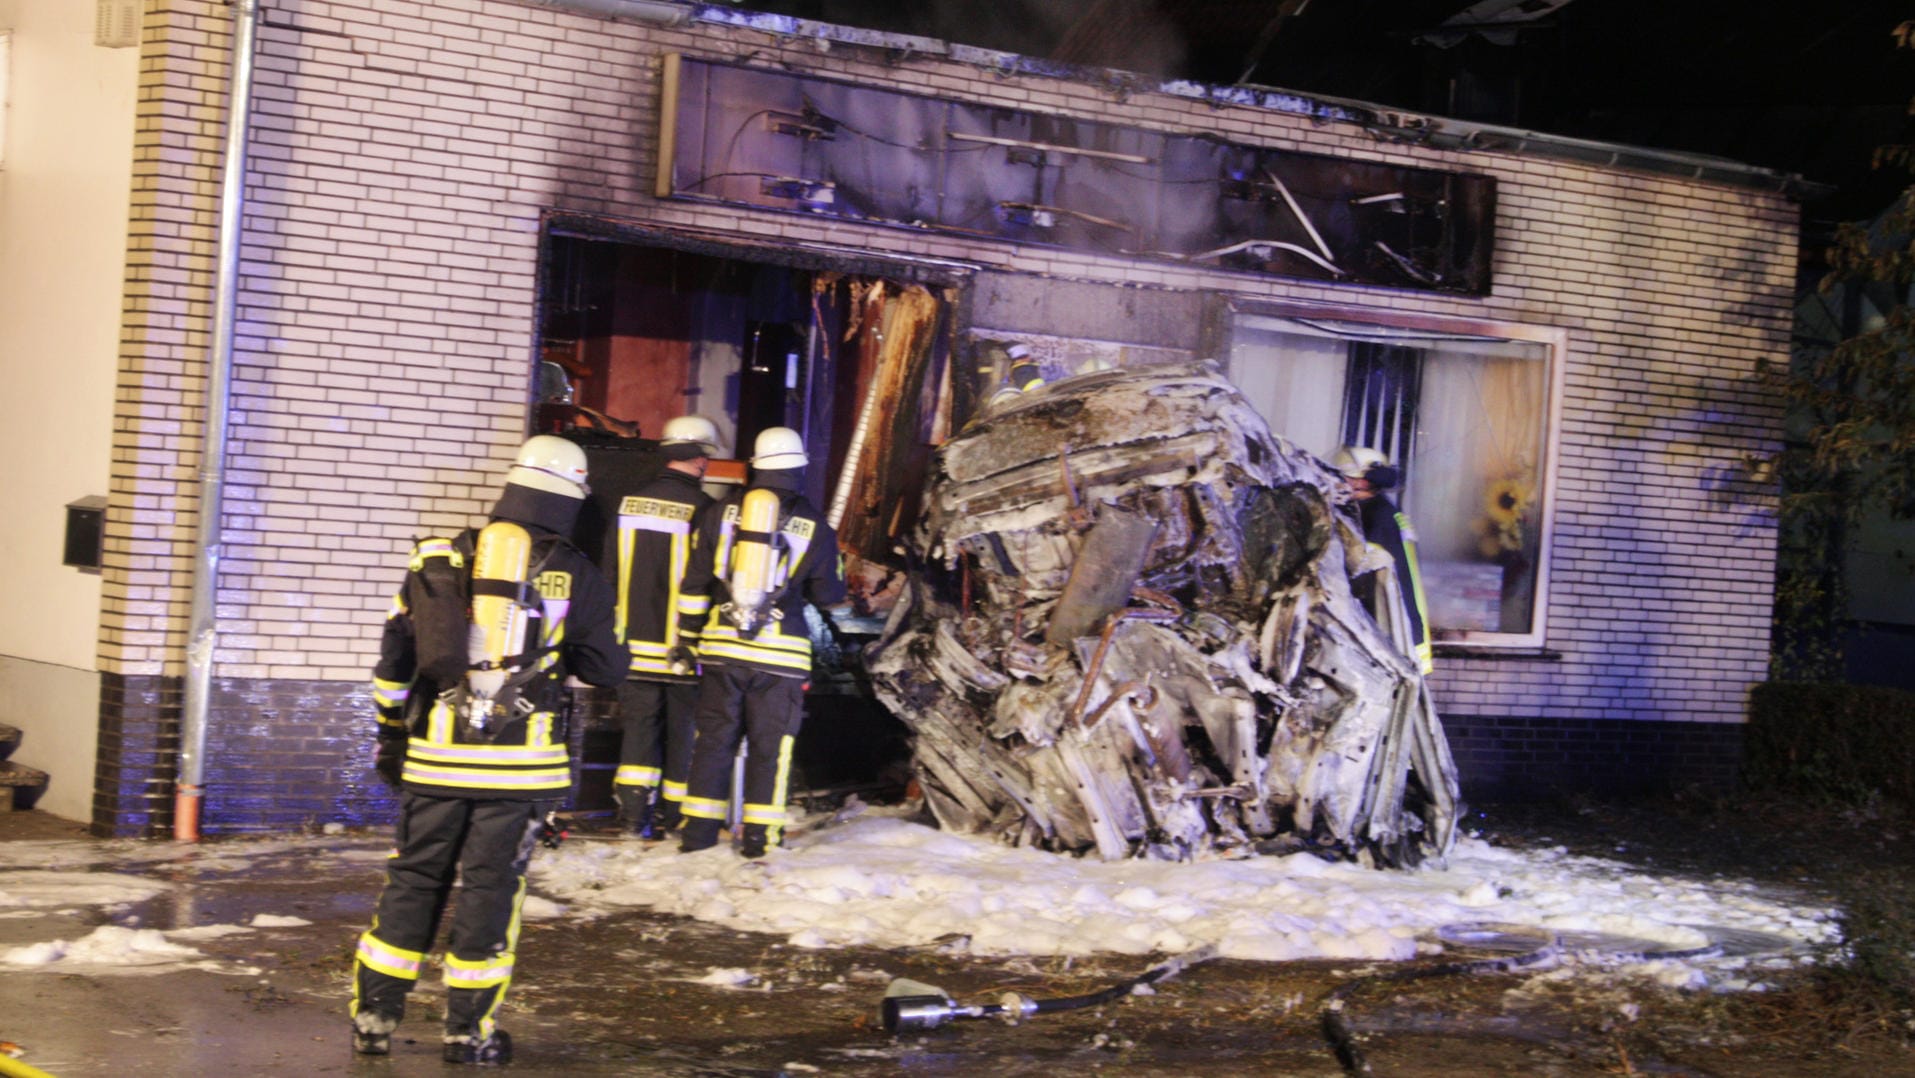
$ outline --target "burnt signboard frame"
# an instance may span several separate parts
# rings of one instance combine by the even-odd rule
[[[1279,277],[1482,296],[1490,292],[1496,181],[1483,176],[1228,142],[1205,134],[1175,133],[942,98],[671,54],[664,65],[658,198],[712,202],[1152,261],[1183,263]]]

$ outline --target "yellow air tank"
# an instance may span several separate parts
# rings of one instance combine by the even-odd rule
[[[490,718],[493,699],[504,685],[508,672],[504,661],[526,651],[527,611],[514,597],[526,582],[533,543],[525,528],[509,521],[494,521],[479,532],[475,552],[468,651],[468,687],[473,698],[470,719],[473,726],[482,729]]]
[[[742,635],[751,636],[768,620],[770,603],[778,584],[778,554],[774,542],[780,523],[780,497],[775,490],[756,488],[748,491],[743,500],[728,582],[731,595],[732,620]]]

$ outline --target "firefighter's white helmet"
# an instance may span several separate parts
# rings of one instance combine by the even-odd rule
[[[1360,446],[1343,446],[1336,453],[1330,462],[1333,468],[1347,478],[1363,478],[1372,468],[1389,466],[1388,456],[1373,448]]]
[[[668,456],[676,456],[693,448],[703,451],[696,455],[710,457],[721,457],[725,454],[718,430],[712,421],[702,416],[694,415],[684,415],[668,421],[661,432],[660,444],[666,451]]]
[[[789,427],[771,427],[760,432],[756,437],[751,465],[755,468],[765,470],[786,470],[804,467],[809,461],[801,434]]]
[[[533,488],[581,500],[586,494],[587,461],[583,449],[577,444],[567,439],[553,435],[536,435],[522,445],[506,478],[507,483]]]

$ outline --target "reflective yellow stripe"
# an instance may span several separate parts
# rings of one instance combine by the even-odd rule
[[[778,629],[775,622],[749,638],[741,637],[735,627],[715,617],[704,633],[704,644],[728,642],[786,652],[810,654],[811,642],[808,636],[787,635]]]
[[[1406,516],[1399,511],[1395,517],[1400,532],[1404,535],[1403,544],[1410,577],[1409,588],[1410,594],[1409,601],[1413,601],[1421,626],[1421,638],[1415,642],[1425,674],[1434,670],[1429,656],[1430,642],[1433,638],[1433,628],[1429,622],[1428,608],[1414,533]]]
[[[748,804],[743,805],[743,822],[750,824],[781,825],[786,821],[786,812],[780,806]]]
[[[373,698],[376,706],[383,708],[392,708],[402,706],[408,699],[412,681],[391,681],[374,677],[373,682]]]
[[[667,653],[669,649],[667,645],[633,640],[629,645],[631,657],[629,671],[634,674],[672,676],[673,672]],[[676,643],[680,637],[674,619],[669,634]]]
[[[688,791],[686,782],[666,780],[663,784],[661,790],[661,799],[679,802],[686,800]]]
[[[657,785],[662,777],[662,770],[655,766],[633,765],[621,765],[615,773],[614,785],[649,787]]]
[[[754,640],[740,639],[733,628],[713,625],[699,646],[700,657],[718,660],[728,659],[788,669],[805,674],[811,671],[810,640],[764,633]]]
[[[769,844],[776,845],[780,842],[785,818],[784,808],[788,797],[788,786],[790,767],[795,738],[788,735],[781,738],[773,797],[779,816],[778,821],[772,821],[767,833]],[[748,812],[751,807],[746,806]]]
[[[516,955],[508,949],[487,960],[470,962],[448,953],[445,958],[445,982],[448,987],[474,989],[487,988],[507,982],[513,973]]]
[[[462,788],[507,791],[538,792],[568,790],[571,784],[570,769],[530,772],[509,772],[462,769],[418,767],[409,759],[402,772],[402,780],[409,784],[447,788]]]
[[[368,930],[359,937],[356,955],[359,962],[369,968],[392,977],[417,981],[424,954],[395,947],[381,941],[374,935],[372,930]]]
[[[618,562],[617,604],[615,610],[615,635],[620,640],[625,639],[628,618],[631,571],[635,533],[630,529],[621,527],[619,531],[617,556]]]
[[[444,699],[435,700],[430,712],[426,740],[432,743],[445,743],[451,740],[454,724],[452,709]]]
[[[671,542],[668,596],[665,608],[667,614],[664,627],[666,646],[676,644],[678,637],[678,619],[674,614],[679,608],[682,581],[689,558],[690,548],[690,532],[678,532],[673,535]]]
[[[720,800],[687,796],[682,799],[681,808],[684,816],[718,820],[724,820],[726,813],[726,803]]]
[[[532,767],[568,764],[569,760],[565,747],[552,745],[483,744],[455,744],[433,743],[414,740],[410,754],[416,759],[429,763],[439,763],[451,766],[517,766]]]
[[[515,954],[521,927],[522,906],[527,884],[521,875],[515,893],[502,956],[509,962]],[[498,991],[493,994],[488,1006],[478,1021],[478,1035],[482,1038],[490,1038],[497,1028],[496,1015],[510,982],[512,969],[508,966],[503,977],[497,981]],[[448,968],[448,987],[466,987],[483,989],[492,985],[451,984]],[[448,955],[449,966],[454,957]]]
[[[454,568],[463,568],[464,559],[451,539],[439,537],[423,539],[414,547],[408,566],[410,571],[417,572],[422,568],[425,560],[432,557],[443,557],[448,559]]]

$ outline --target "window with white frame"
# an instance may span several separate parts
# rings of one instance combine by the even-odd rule
[[[1229,363],[1232,378],[1280,436],[1326,460],[1344,445],[1374,447],[1399,467],[1401,485],[1391,493],[1414,526],[1431,623],[1438,642],[1535,648],[1543,643],[1543,598],[1546,593],[1553,401],[1557,400],[1563,336],[1560,330],[1411,316],[1387,321],[1369,312],[1296,308],[1232,312]]]

